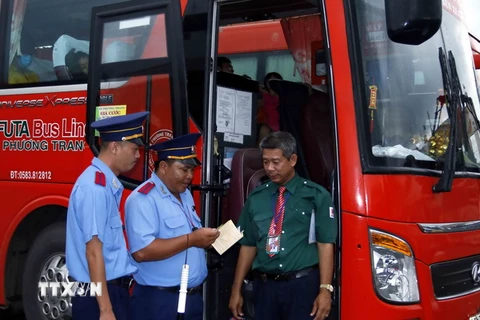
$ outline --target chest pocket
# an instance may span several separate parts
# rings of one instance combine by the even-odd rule
[[[110,217],[109,222],[107,228],[107,239],[105,240],[107,247],[111,250],[118,250],[124,246],[123,227],[123,225],[121,219],[118,215],[117,215]]]
[[[265,214],[266,215],[262,215],[254,216],[253,221],[254,219],[254,229],[255,227],[254,233],[257,238],[257,242],[259,240],[265,239],[267,237],[271,222],[273,217]]]
[[[164,219],[165,225],[166,226],[164,234],[162,234],[162,237],[168,238],[183,235],[185,232],[184,227],[186,224],[185,217],[184,217],[180,215],[176,216],[167,218]]]
[[[290,212],[293,212],[294,221],[297,222],[306,223],[310,223],[310,222],[312,211],[316,211],[316,207],[313,201],[313,197],[312,199],[308,198],[302,198],[300,199],[294,203],[290,203],[291,207],[289,209]]]

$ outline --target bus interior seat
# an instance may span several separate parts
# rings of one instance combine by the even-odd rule
[[[224,218],[222,221],[227,221],[231,218],[234,223],[238,221],[241,211],[249,193],[256,187],[261,184],[262,180],[265,176],[260,150],[256,148],[247,148],[236,151],[233,157],[231,169],[232,173],[230,181],[230,189],[228,195],[229,209],[228,213],[223,212]]]
[[[332,174],[335,167],[334,144],[334,136],[332,122],[332,114],[329,102],[329,96],[324,92],[313,90],[313,93],[309,96],[306,104],[301,111],[302,124],[301,129],[301,136],[300,141],[304,151],[305,161],[309,169],[310,179],[315,182],[321,185],[331,192],[331,186]]]
[[[280,130],[291,133],[297,141],[297,154],[298,158],[296,168],[299,175],[307,179],[310,179],[310,177],[305,160],[304,153],[304,146],[301,142],[301,130],[303,127],[303,120],[301,117],[301,111],[306,104],[309,96],[308,87],[301,83],[282,80],[271,80],[270,85],[273,90],[279,94],[279,104],[278,108],[280,117]]]
[[[66,35],[63,35],[58,38],[53,47],[52,55],[52,59],[55,72],[58,80],[71,80],[72,76],[66,65],[65,60],[66,55],[70,52],[71,49],[75,49],[75,51],[81,51],[89,54],[89,41],[78,40],[70,36]]]

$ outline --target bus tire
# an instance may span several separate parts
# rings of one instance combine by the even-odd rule
[[[56,297],[51,294],[51,290],[47,288],[46,297],[41,297],[38,283],[41,281],[52,282],[57,281],[62,282],[67,281],[68,275],[65,263],[66,225],[64,222],[58,222],[47,227],[38,234],[29,250],[25,264],[22,285],[23,305],[26,320],[67,319],[71,317],[71,302],[69,297],[61,297],[59,292]]]

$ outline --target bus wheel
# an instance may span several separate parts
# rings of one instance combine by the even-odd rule
[[[71,297],[61,297],[62,286],[60,285],[56,295],[52,295],[52,288],[49,287],[45,289],[46,295],[42,295],[38,283],[43,282],[49,283],[56,282],[68,282],[68,274],[65,262],[65,244],[66,228],[65,223],[56,223],[46,228],[38,235],[29,251],[26,261],[23,277],[22,293],[23,297],[23,304],[26,320],[33,320],[60,319],[67,319],[71,318]]]

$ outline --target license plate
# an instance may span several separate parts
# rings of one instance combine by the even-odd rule
[[[469,317],[469,320],[480,320],[480,313],[478,313],[474,315]]]

